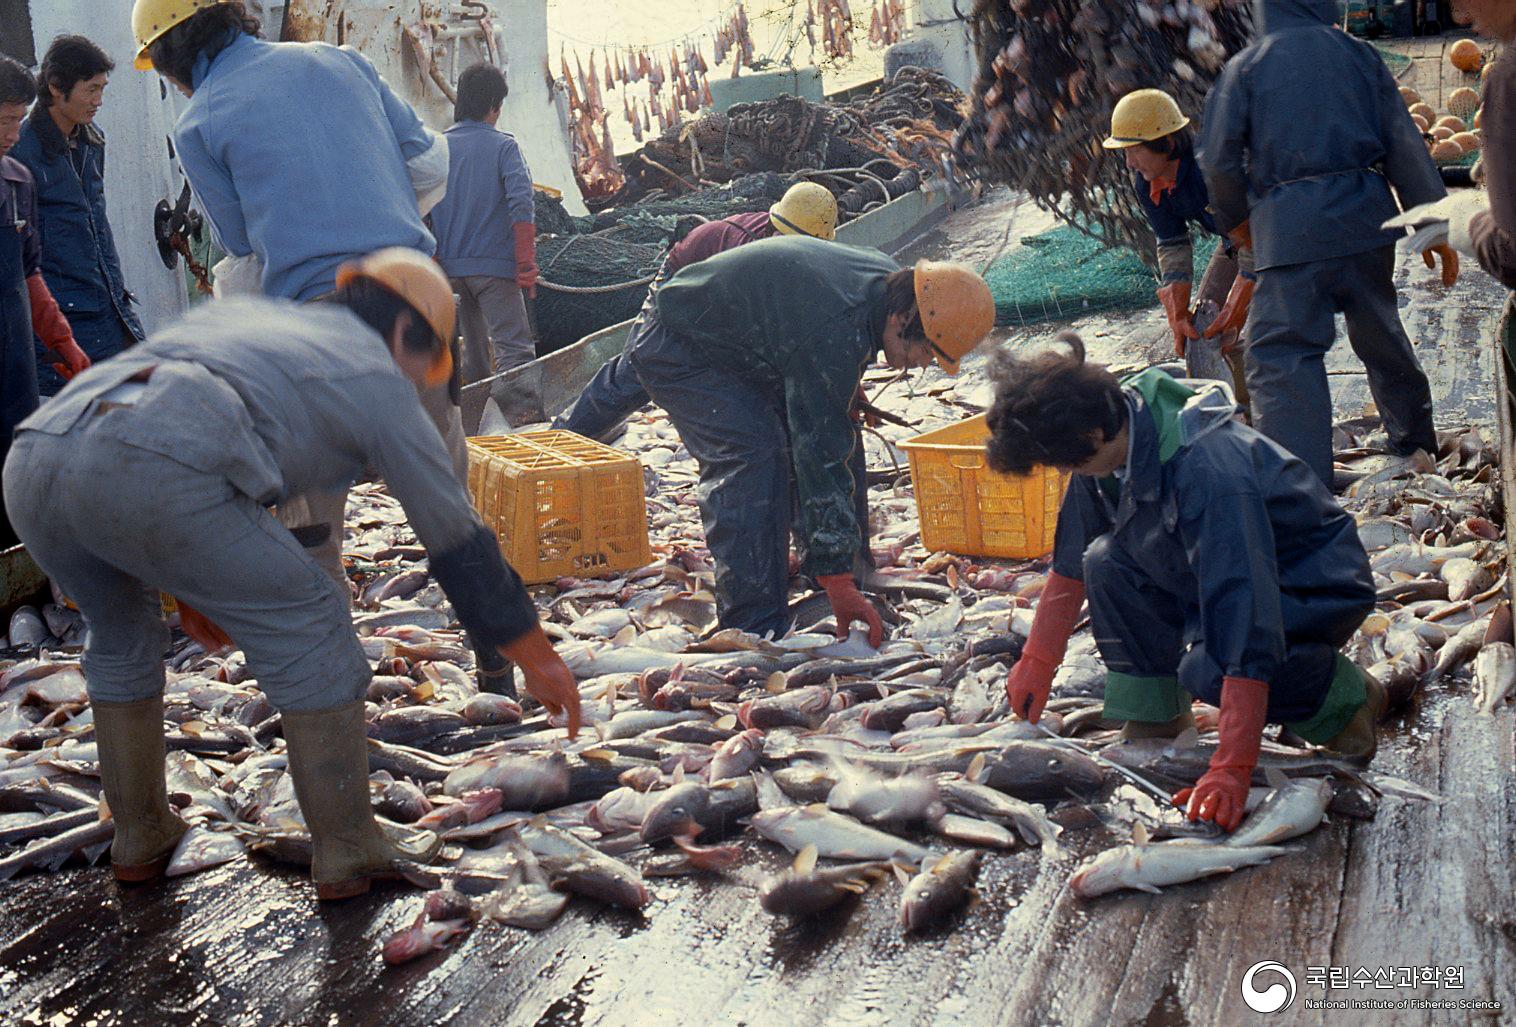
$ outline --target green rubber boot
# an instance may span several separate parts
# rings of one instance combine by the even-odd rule
[[[1324,748],[1346,760],[1357,763],[1367,764],[1377,752],[1377,724],[1384,714],[1387,706],[1387,694],[1376,678],[1360,668],[1366,695],[1364,702],[1353,715],[1344,729],[1323,744]]]

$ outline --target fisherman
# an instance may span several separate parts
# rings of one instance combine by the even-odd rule
[[[1223,236],[1207,264],[1195,309],[1190,308],[1194,257],[1190,224],[1211,235],[1219,235],[1195,152],[1189,121],[1171,95],[1158,89],[1140,89],[1121,97],[1112,112],[1110,136],[1102,143],[1106,149],[1123,151],[1126,165],[1133,173],[1132,188],[1155,236],[1161,283],[1157,293],[1174,337],[1175,355],[1184,358],[1190,378],[1215,378],[1229,382],[1243,407],[1248,406],[1240,338],[1255,285],[1252,248]],[[1211,319],[1202,332],[1196,328],[1195,317],[1205,307]],[[1218,346],[1225,365],[1215,360],[1211,346]],[[1190,347],[1189,343],[1203,338],[1217,342]]]
[[[437,257],[459,297],[463,340],[463,375],[468,383],[531,361],[536,357],[523,296],[534,297],[539,273],[535,255],[535,217],[532,176],[514,136],[496,128],[508,90],[506,75],[495,65],[483,62],[467,67],[458,78],[454,125],[446,131],[450,165],[446,194],[429,215],[437,240]]]
[[[83,374],[21,426],[4,471],[10,517],[42,570],[79,606],[88,628],[84,662],[105,795],[116,827],[111,857],[117,879],[142,882],[160,875],[186,826],[169,808],[165,788],[162,654],[170,641],[157,604],[159,589],[179,598],[183,627],[208,647],[233,639],[281,718],[293,784],[314,844],[312,875],[320,899],[348,898],[437,848],[402,850],[381,834],[370,808],[363,694],[372,674],[338,587],[265,507],[298,490],[341,489],[364,467],[377,467],[429,554],[429,566],[475,643],[499,648],[523,669],[527,689],[553,714],[567,711],[570,738],[578,731],[579,703],[575,681],[542,632],[535,607],[452,473],[441,441],[417,400],[416,386],[445,380],[451,369],[454,296],[439,268],[414,250],[392,247],[339,269],[332,302],[303,306],[275,299],[237,298],[202,306],[145,343]]]
[[[174,128],[174,141],[184,173],[223,250],[257,272],[256,292],[306,302],[332,293],[339,266],[368,252],[399,245],[430,255],[436,244],[421,219],[445,190],[449,159],[446,139],[426,128],[412,108],[396,96],[361,52],[320,43],[272,43],[257,38],[259,22],[234,0],[137,0],[132,15],[139,70],[154,69],[190,99]],[[349,587],[341,556],[346,489],[290,495],[276,513],[330,576]],[[468,460],[455,379],[427,386],[420,399],[443,437],[459,482],[467,483]],[[489,647],[474,647],[481,689],[510,693],[514,676]]]
[[[1350,344],[1361,359],[1394,455],[1424,464],[1437,450],[1429,386],[1400,321],[1394,284],[1395,236],[1379,227],[1398,210],[1444,197],[1442,181],[1380,55],[1334,26],[1341,9],[1331,0],[1259,0],[1258,40],[1228,61],[1206,101],[1199,158],[1217,227],[1235,242],[1253,242],[1257,278],[1245,362],[1253,416],[1258,429],[1298,456],[1330,487],[1332,480],[1332,404],[1323,358],[1335,339],[1334,313],[1344,314]],[[1440,255],[1445,287],[1457,280],[1458,256],[1442,241],[1422,252],[1429,268]]]
[[[747,243],[779,235],[802,235],[830,241],[834,239],[839,213],[834,195],[822,185],[803,181],[790,187],[767,211],[743,212],[697,226],[672,247],[659,269],[636,321],[628,333],[628,350],[639,336],[660,332],[656,303],[658,289],[684,267]],[[605,442],[633,413],[650,402],[649,395],[633,373],[623,351],[604,364],[571,407],[555,418],[551,426]]]
[[[140,341],[145,333],[133,307],[136,301],[126,288],[106,209],[104,136],[95,122],[114,63],[102,49],[81,35],[62,35],[49,46],[39,70],[37,101],[9,154],[28,169],[36,185],[36,230],[44,241],[39,266],[47,288],[62,309],[71,337],[87,359],[54,348],[65,343],[61,327],[50,323],[46,335],[38,331],[34,359],[41,396],[51,396],[61,388],[69,376]],[[60,361],[48,356],[48,349],[65,358]]]
[[[789,234],[744,245],[683,268],[657,291],[656,309],[660,330],[640,333],[627,353],[630,366],[656,403],[665,409],[700,468],[700,507],[708,545],[716,563],[717,612],[721,626],[777,637],[789,631],[787,558],[793,476],[807,553],[808,573],[826,590],[842,638],[855,620],[866,623],[872,647],[882,642],[882,622],[855,584],[855,559],[862,545],[856,480],[850,468],[859,441],[850,413],[864,369],[881,349],[889,366],[906,370],[936,362],[950,374],[993,327],[994,304],[985,281],[963,265],[928,261],[904,270],[880,252]]]
[[[36,96],[35,80],[22,64],[0,55],[0,227],[0,247],[0,463],[5,458],[14,428],[40,404],[33,336],[51,351],[52,368],[65,380],[90,366],[90,360],[78,346],[41,272],[41,241],[34,179],[23,164],[5,155],[17,141],[28,108]],[[0,515],[0,548],[8,548],[18,541],[8,521]]]
[[[1036,723],[1087,594],[1093,634],[1106,665],[1105,715],[1125,722],[1125,738],[1174,737],[1193,726],[1191,696],[1220,707],[1219,744],[1205,776],[1174,798],[1195,819],[1212,820],[1231,831],[1241,821],[1265,723],[1282,723],[1296,736],[1365,763],[1376,750],[1375,726],[1387,703],[1383,687],[1339,652],[1375,605],[1369,562],[1353,523],[1307,466],[1276,443],[1234,419],[1235,405],[1223,382],[1201,383],[1197,391],[1154,368],[1119,381],[1102,366],[1087,363],[1078,335],[1063,334],[1074,353],[1046,352],[1026,359],[1000,358],[991,373],[997,388],[989,415],[989,465],[1022,476],[1039,464],[1074,473],[1060,510],[1052,567],[1021,656],[1006,683],[1013,712]]]

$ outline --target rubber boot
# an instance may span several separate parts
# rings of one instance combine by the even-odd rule
[[[1178,716],[1170,720],[1161,722],[1125,721],[1120,731],[1120,737],[1123,741],[1149,738],[1160,738],[1171,739],[1176,738],[1185,731],[1196,726],[1192,710],[1186,709]]]
[[[1366,693],[1365,702],[1354,714],[1342,731],[1324,744],[1324,748],[1348,761],[1367,764],[1377,752],[1377,724],[1384,715],[1388,703],[1386,691],[1376,678],[1360,668]]]
[[[129,703],[92,702],[103,790],[116,828],[111,848],[112,869],[117,880],[130,883],[149,881],[161,877],[187,825],[171,810],[166,793],[163,700],[161,695]]]
[[[417,863],[429,862],[441,847],[441,840],[432,835],[431,844],[413,852],[392,843],[382,834],[371,809],[368,776],[368,753],[363,702],[356,702],[319,711],[282,711],[281,716],[295,791],[313,842],[312,874],[319,900],[343,899],[367,892],[373,880],[402,880]]]
[[[505,695],[513,699],[519,698],[514,676],[514,664],[496,650],[487,646],[482,648],[474,647],[477,686],[480,692]]]

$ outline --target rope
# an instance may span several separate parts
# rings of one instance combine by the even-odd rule
[[[631,281],[606,286],[594,287],[577,287],[558,284],[539,277],[537,285],[553,291],[570,294],[589,295],[609,293],[648,285],[656,279],[656,273]]]

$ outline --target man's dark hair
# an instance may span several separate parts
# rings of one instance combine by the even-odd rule
[[[1085,463],[1095,454],[1097,447],[1087,436],[1096,429],[1107,442],[1116,436],[1126,420],[1126,407],[1118,380],[1101,365],[1086,363],[1083,342],[1075,332],[1064,331],[1056,338],[1073,352],[1045,351],[1029,357],[1016,357],[1002,350],[991,361],[990,376],[995,385],[995,396],[986,420],[992,434],[986,445],[988,462],[994,470],[1013,475],[1025,475],[1039,465],[1068,470]]]
[[[445,341],[439,340],[426,319],[409,303],[371,278],[360,277],[339,288],[333,296],[333,301],[348,308],[363,321],[378,332],[387,342],[397,320],[402,313],[408,313],[411,318],[401,340],[405,349],[420,354],[435,354]]]
[[[37,94],[42,107],[50,106],[52,102],[51,89],[55,89],[66,98],[78,83],[114,70],[115,62],[97,45],[82,35],[60,35],[53,40],[44,56],[37,77]]]
[[[193,88],[193,73],[197,62],[202,55],[209,61],[214,59],[223,49],[237,38],[237,33],[257,36],[260,30],[260,22],[247,14],[244,4],[240,2],[225,2],[202,10],[171,28],[148,47],[147,52],[155,70],[174,79],[188,88]]]
[[[12,58],[0,56],[0,104],[15,104],[30,105],[37,97],[36,81],[27,69]]]
[[[482,121],[493,111],[501,107],[508,93],[508,84],[504,73],[495,65],[485,62],[479,62],[468,67],[460,74],[457,86],[457,99],[455,105],[455,121]]]
[[[891,273],[886,280],[886,316],[909,312],[911,316],[905,325],[902,334],[907,341],[925,341],[927,337],[925,332],[917,303],[915,289],[915,272],[913,268],[906,268]]]
[[[1155,140],[1143,142],[1138,144],[1156,154],[1178,160],[1193,155],[1194,151],[1193,135],[1187,126]]]

